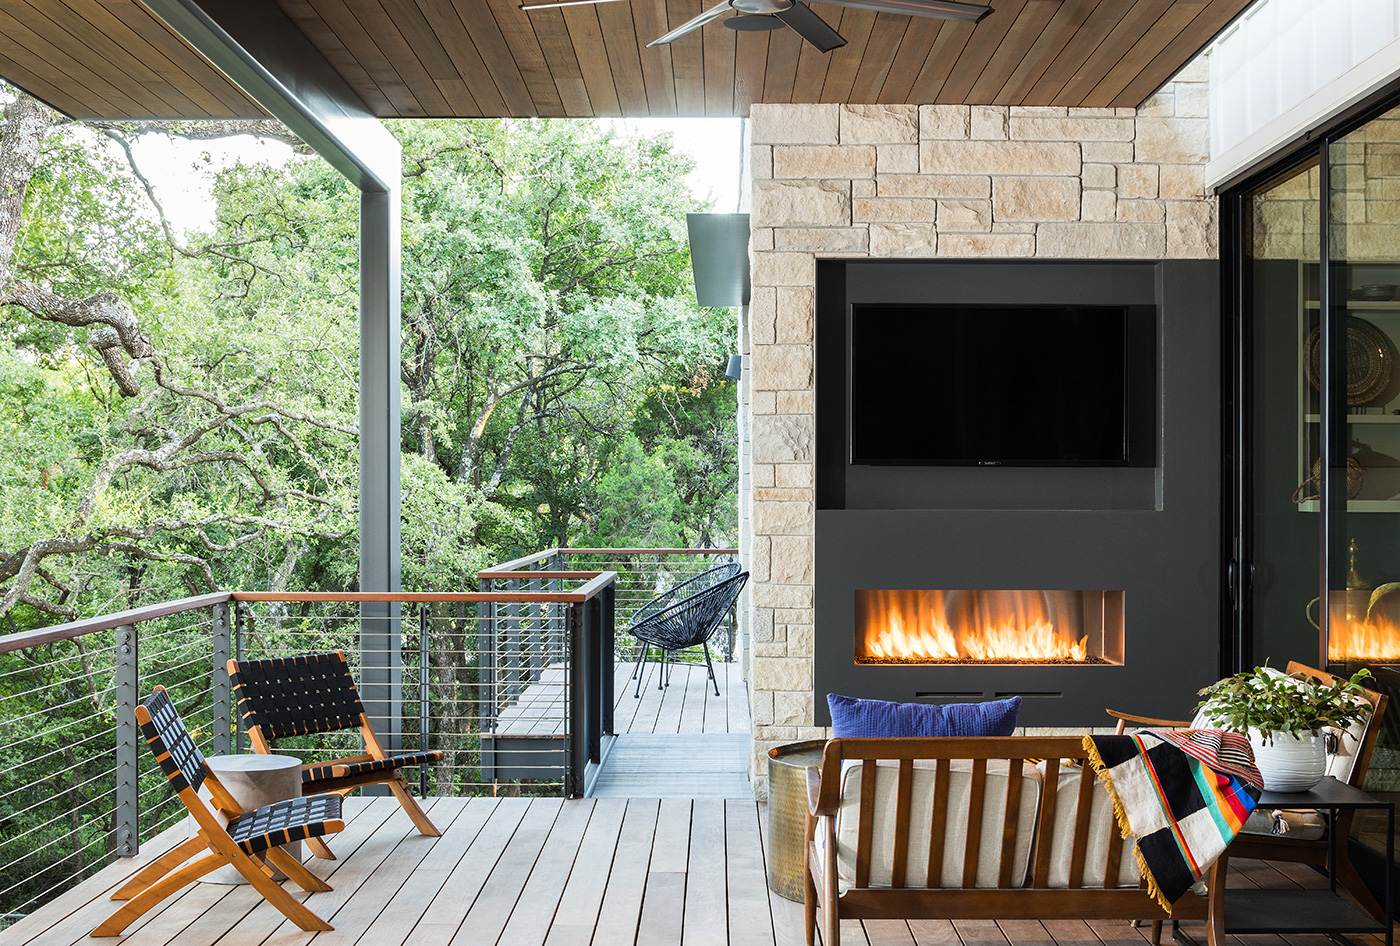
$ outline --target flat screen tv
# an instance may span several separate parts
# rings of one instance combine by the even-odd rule
[[[1155,308],[1151,306],[953,305],[855,304],[851,308],[849,377],[850,459],[852,464],[1086,467],[1155,466],[1156,400]]]

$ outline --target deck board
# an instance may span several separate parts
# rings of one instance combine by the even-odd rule
[[[332,839],[338,861],[307,860],[336,890],[300,897],[338,928],[330,933],[307,935],[282,919],[249,888],[196,883],[172,898],[118,943],[142,946],[322,946],[350,943],[366,946],[449,946],[452,942],[504,946],[799,946],[802,942],[802,907],[772,895],[765,882],[764,807],[749,800],[476,798],[427,800],[442,838],[418,836],[393,798],[348,799],[348,829]],[[1145,946],[1147,931],[1120,922],[1064,919],[1039,921],[850,921],[843,923],[843,942],[869,946]],[[0,935],[0,945],[75,946],[113,907],[105,895],[143,864],[187,835],[179,824],[143,846],[142,857],[113,865]],[[1312,880],[1262,862],[1232,861],[1231,886],[1293,887]],[[1324,936],[1232,936],[1233,946],[1329,946]],[[1354,936],[1360,946],[1379,946],[1379,936]]]

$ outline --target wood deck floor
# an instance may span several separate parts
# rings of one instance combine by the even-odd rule
[[[664,734],[749,733],[751,726],[746,687],[736,663],[713,664],[720,695],[715,695],[704,664],[672,664],[669,687],[657,687],[661,671],[657,664],[649,662],[643,671],[640,691],[631,675],[635,666],[631,663],[616,663],[614,681],[616,734]],[[561,735],[566,714],[566,695],[563,667],[548,667],[542,672],[540,680],[527,686],[511,706],[501,713],[496,731],[498,736]]]
[[[751,801],[655,799],[430,799],[428,807],[444,835],[436,839],[420,837],[392,798],[347,801],[348,828],[331,840],[339,861],[309,860],[313,869],[336,889],[300,897],[337,928],[333,932],[307,935],[285,921],[249,888],[195,883],[140,920],[120,942],[142,946],[451,946],[798,946],[803,942],[801,906],[771,895],[766,886],[762,825],[764,808]],[[1145,933],[1118,922],[1065,921],[870,921],[843,925],[843,942],[863,946],[1147,946]],[[94,942],[86,934],[115,907],[105,896],[120,880],[185,836],[179,825],[143,847],[141,857],[114,865],[0,935],[0,946],[67,946]],[[1326,881],[1303,868],[1280,871],[1256,861],[1235,864],[1231,883],[1242,886],[1315,886]],[[1317,935],[1232,937],[1238,946],[1331,946]],[[1354,936],[1359,946],[1380,946],[1379,936]]]

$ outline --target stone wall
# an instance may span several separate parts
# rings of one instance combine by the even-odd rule
[[[812,683],[815,490],[814,441],[814,258],[823,257],[1211,258],[1217,255],[1216,202],[1203,192],[1202,171],[1207,158],[1206,69],[1198,61],[1137,110],[961,106],[754,105],[752,111],[753,295],[748,319],[749,453],[748,561],[753,575],[750,611],[754,786],[761,798],[766,792],[765,752],[771,745],[828,735],[814,724]]]

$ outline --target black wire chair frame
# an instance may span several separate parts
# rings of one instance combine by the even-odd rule
[[[642,674],[649,649],[654,648],[661,650],[662,671],[658,679],[658,689],[669,685],[669,657],[676,652],[697,646],[703,647],[709,680],[714,686],[717,697],[719,692],[708,647],[708,641],[734,603],[749,577],[736,561],[712,568],[676,585],[639,608],[632,617],[627,631],[639,641],[639,652],[633,676],[638,681],[634,696],[639,698]]]

